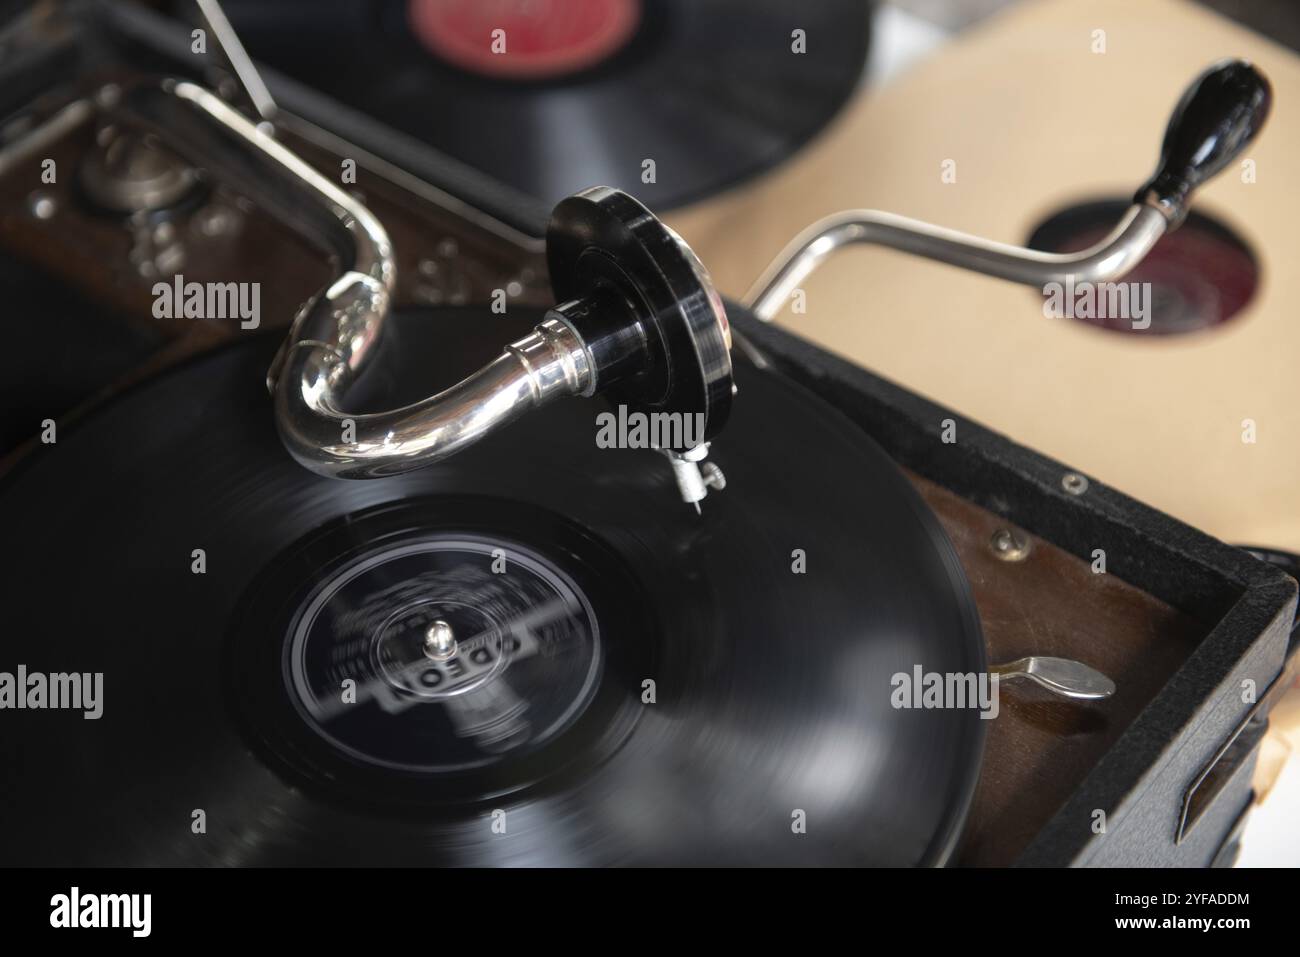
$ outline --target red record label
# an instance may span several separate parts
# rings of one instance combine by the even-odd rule
[[[426,49],[445,60],[471,72],[495,78],[545,79],[573,74],[592,67],[622,49],[631,38],[640,20],[641,0],[409,0],[408,14],[413,33]]]

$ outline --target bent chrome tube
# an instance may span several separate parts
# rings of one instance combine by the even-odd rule
[[[408,471],[456,453],[507,422],[557,396],[582,393],[591,377],[586,352],[570,328],[554,320],[545,320],[531,335],[508,346],[500,357],[456,385],[416,404],[382,413],[348,416],[337,404],[355,375],[341,351],[301,338],[290,347],[275,390],[276,415],[282,441],[296,460],[320,473],[345,478],[379,477]],[[322,310],[328,316],[347,306],[332,305]]]
[[[567,324],[549,318],[487,366],[451,388],[416,404],[380,413],[348,415],[344,405],[347,393],[364,367],[382,330],[397,278],[393,251],[387,232],[369,210],[211,92],[193,83],[169,80],[124,92],[113,108],[114,116],[156,132],[171,148],[196,166],[208,169],[331,255],[337,278],[302,307],[268,376],[280,437],[297,462],[323,475],[346,478],[378,477],[411,470],[461,450],[505,422],[557,396],[585,392],[592,380],[591,357]]]
[[[776,317],[796,287],[839,249],[850,244],[875,244],[1015,282],[1039,286],[1072,278],[1077,282],[1109,281],[1123,276],[1143,258],[1166,231],[1169,219],[1153,206],[1133,204],[1111,234],[1089,249],[1074,253],[1050,253],[994,242],[920,221],[875,210],[851,210],[825,217],[805,230],[778,255],[741,300],[760,319],[769,323]]]

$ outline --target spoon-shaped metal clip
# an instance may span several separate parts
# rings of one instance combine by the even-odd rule
[[[1097,700],[1110,697],[1116,690],[1115,683],[1104,674],[1078,661],[1059,657],[1041,656],[1032,656],[1005,663],[991,666],[989,671],[1003,680],[1015,678],[1029,678],[1055,694],[1074,699]]]

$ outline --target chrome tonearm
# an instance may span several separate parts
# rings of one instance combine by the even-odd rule
[[[528,336],[507,346],[499,358],[449,389],[413,405],[379,413],[349,414],[345,403],[383,328],[396,280],[393,250],[384,227],[364,206],[210,91],[192,83],[169,80],[125,90],[111,107],[116,119],[153,132],[193,165],[210,170],[330,254],[336,278],[303,305],[268,376],[280,435],[295,460],[318,473],[340,478],[369,478],[401,473],[452,455],[529,410],[560,396],[606,394],[632,411],[700,416],[695,436],[710,441],[725,424],[732,396],[730,337],[724,306],[701,265],[681,240],[638,202],[617,190],[599,186],[563,200],[554,210],[547,234],[548,268],[558,302]],[[690,453],[687,447],[662,449],[671,455]]]
[[[111,105],[118,118],[154,132],[196,167],[208,168],[331,255],[336,278],[302,306],[268,375],[280,437],[295,460],[318,473],[339,478],[368,478],[402,473],[452,455],[531,409],[564,395],[606,394],[632,411],[695,416],[697,429],[671,432],[672,439],[696,444],[659,449],[668,455],[682,500],[696,507],[709,488],[722,488],[721,471],[703,462],[710,443],[726,422],[733,392],[729,326],[723,305],[705,270],[685,243],[629,195],[596,186],[563,201],[554,210],[547,233],[548,269],[558,303],[530,335],[507,346],[499,358],[447,390],[413,405],[380,413],[348,414],[346,397],[368,361],[385,323],[396,282],[395,258],[387,232],[366,207],[275,140],[276,104],[217,0],[196,2],[242,92],[262,121],[254,124],[202,86],[173,80],[138,86]]]
[[[741,300],[760,320],[772,322],[796,288],[840,247],[859,243],[880,245],[1015,282],[1041,287],[1053,282],[1099,282],[1119,279],[1141,261],[1163,234],[1178,227],[1186,216],[1193,191],[1239,155],[1255,136],[1266,119],[1272,99],[1268,80],[1245,60],[1224,60],[1210,67],[1193,82],[1176,105],[1165,134],[1159,166],[1155,174],[1136,192],[1133,203],[1110,235],[1092,247],[1076,253],[1056,254],[996,242],[876,210],[850,210],[826,217],[806,229],[779,254]]]

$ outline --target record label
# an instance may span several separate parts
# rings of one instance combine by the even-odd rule
[[[329,576],[310,598],[289,629],[284,667],[287,690],[310,728],[352,757],[380,766],[427,773],[462,770],[495,762],[508,752],[543,745],[570,726],[590,702],[600,676],[602,661],[599,631],[589,603],[563,571],[514,543],[436,536],[377,549]],[[426,635],[437,622],[448,635],[444,654],[431,651]]]
[[[640,17],[640,0],[419,0],[410,0],[409,19],[414,35],[429,51],[466,70],[490,77],[517,77],[540,78],[561,76],[589,69],[619,51],[632,38]]]

